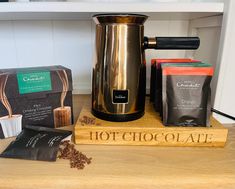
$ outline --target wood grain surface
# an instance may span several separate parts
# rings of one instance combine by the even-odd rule
[[[75,132],[74,130],[75,142],[77,144],[90,144],[123,145],[142,145],[165,146],[201,146],[222,147],[226,144],[228,129],[226,128],[214,118],[211,116],[210,127],[185,127],[165,126],[163,125],[159,114],[155,111],[152,102],[151,104],[148,97],[145,104],[145,112],[144,116],[139,119],[133,121],[125,122],[113,122],[99,119],[92,115],[91,110],[91,104],[89,103],[84,105],[82,109],[78,119],[75,125]]]
[[[98,188],[107,189],[133,189],[173,189],[235,189],[235,125],[230,125],[229,130],[228,141],[224,148],[194,147],[157,147],[135,146],[76,145],[76,148],[88,156],[93,158],[92,163],[83,170],[70,169],[68,160],[58,160],[54,163],[46,162],[8,159],[0,158],[0,189],[37,189],[41,188],[50,189],[94,189]],[[74,102],[75,106],[74,112],[76,117],[81,109],[82,104],[91,98],[87,96],[77,96]],[[12,139],[5,139],[0,141],[0,151],[5,149]],[[66,129],[73,129],[71,126]]]

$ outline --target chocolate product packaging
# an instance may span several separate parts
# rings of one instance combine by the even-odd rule
[[[195,60],[184,58],[177,58],[175,59],[152,59],[151,62],[151,67],[150,86],[150,102],[153,102],[154,107],[156,111],[160,112],[161,108],[161,103],[162,81],[161,65],[164,64],[169,63],[167,64],[185,63],[190,63],[201,62],[197,60]]]
[[[57,155],[59,148],[60,142],[65,138],[72,134],[72,132],[70,131],[61,130],[49,128],[38,126],[31,126],[27,125],[17,137],[0,155],[0,157],[8,158],[23,159],[33,160],[48,161],[56,161]]]
[[[160,88],[159,91],[160,91],[158,99],[155,99],[155,103],[154,104],[156,108],[156,105],[159,109],[160,117],[162,117],[163,113],[163,107],[162,98],[163,100],[162,94],[162,67],[166,66],[167,67],[210,67],[213,65],[201,62],[186,62],[182,63],[165,63],[160,65],[161,69],[159,69],[159,75],[161,75],[161,77],[158,78],[161,80]]]
[[[152,59],[151,61],[151,65],[150,80],[150,102],[153,102],[154,100],[154,92],[156,80],[156,64],[157,66],[155,59]]]
[[[54,128],[69,125],[73,123],[72,94],[72,77],[71,70],[62,66],[50,66],[46,67],[19,68],[11,69],[1,69],[0,72],[0,138],[5,138],[18,135],[21,131],[23,126],[28,124],[33,125],[39,125]]]
[[[211,112],[211,102],[210,104],[211,92],[210,84],[214,71],[210,64],[196,63],[191,65],[187,64],[176,64],[174,65],[166,64],[162,66],[162,100],[163,114],[162,116],[164,125],[169,126],[210,126],[209,120]]]

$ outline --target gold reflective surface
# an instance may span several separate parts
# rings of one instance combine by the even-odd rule
[[[96,27],[95,56],[95,61],[93,69],[92,90],[92,109],[107,114],[130,114],[144,111],[145,97],[146,74],[144,50],[142,46],[144,37],[143,32],[144,28],[143,25],[133,24],[116,24],[97,24]],[[128,103],[113,103],[113,90],[128,90]]]
[[[148,17],[146,15],[136,14],[98,14],[93,16],[93,19],[96,24],[129,24],[143,24],[146,20]]]

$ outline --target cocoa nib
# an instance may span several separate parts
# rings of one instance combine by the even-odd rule
[[[62,141],[59,148],[58,158],[61,159],[66,159],[70,161],[70,166],[71,168],[84,169],[85,165],[86,164],[90,164],[92,159],[93,158],[88,158],[87,156],[75,149],[75,148],[74,144],[71,144],[70,141]]]
[[[96,123],[96,118],[91,117],[87,116],[84,116],[78,120],[82,123],[80,124],[84,126],[85,125],[100,125],[100,123]]]

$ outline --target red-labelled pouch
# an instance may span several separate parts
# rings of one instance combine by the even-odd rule
[[[152,59],[151,62],[151,67],[150,86],[150,102],[152,102],[154,103],[154,107],[156,111],[160,112],[161,108],[161,98],[162,82],[161,65],[164,64],[169,63],[173,64],[178,63],[196,63],[200,62],[199,60],[195,60],[187,58],[176,58],[172,59]]]
[[[162,90],[163,124],[167,126],[210,126],[209,120],[211,112],[211,90],[210,85],[213,74],[214,71],[212,67],[173,67],[175,66],[167,67],[167,66],[162,68]]]

